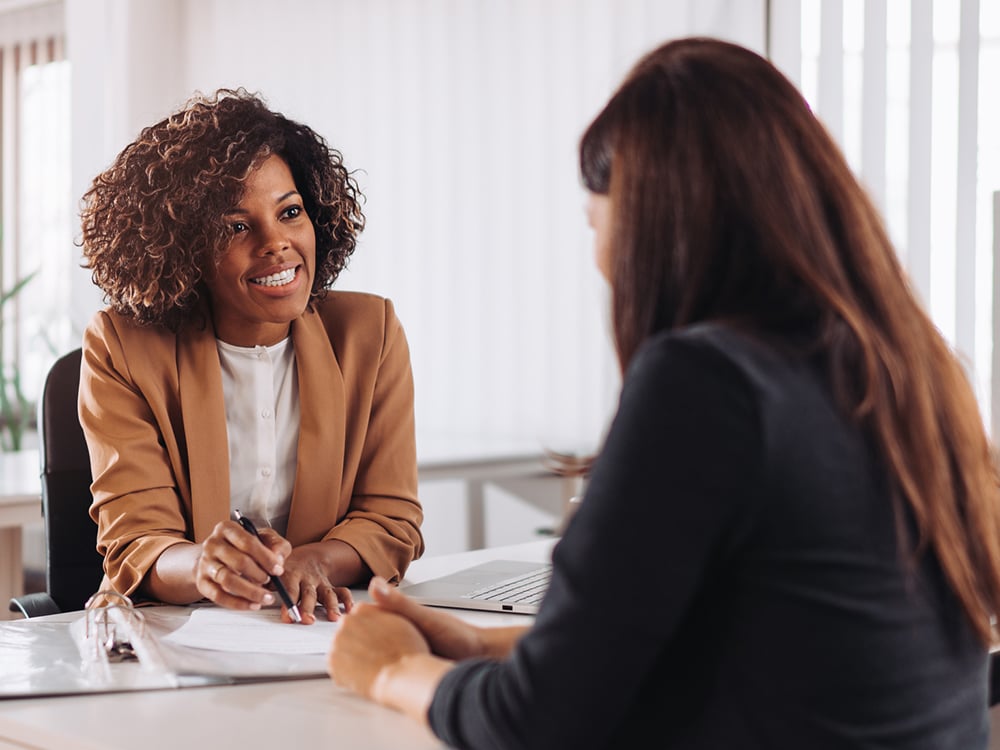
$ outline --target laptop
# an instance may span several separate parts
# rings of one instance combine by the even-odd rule
[[[536,614],[551,577],[551,564],[547,563],[501,560],[492,560],[433,579],[407,586],[401,589],[407,595],[420,603],[432,606],[523,614]]]

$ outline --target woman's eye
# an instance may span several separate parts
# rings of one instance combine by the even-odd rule
[[[244,232],[248,230],[247,224],[243,222],[234,222],[231,226],[233,233],[236,234]]]
[[[299,206],[291,206],[286,209],[284,213],[287,218],[295,218],[299,216],[302,212],[302,208]]]

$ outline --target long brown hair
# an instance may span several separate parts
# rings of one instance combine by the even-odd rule
[[[823,361],[840,407],[870,436],[888,470],[894,499],[911,510],[917,537],[909,550],[914,560],[930,548],[982,642],[992,641],[991,617],[1000,610],[1000,496],[997,473],[974,395],[961,365],[913,295],[878,213],[834,142],[793,85],[771,63],[750,50],[718,40],[695,38],[669,42],[641,59],[580,140],[580,162],[584,183],[591,192],[610,195],[612,207],[612,317],[619,362],[624,370],[642,342],[653,333],[710,319],[732,320],[764,334],[796,340]]]

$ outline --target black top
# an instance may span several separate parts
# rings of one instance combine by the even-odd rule
[[[896,542],[896,523],[881,464],[857,429],[837,411],[824,379],[808,364],[719,325],[704,325],[652,338],[636,357],[626,376],[617,413],[579,509],[554,551],[554,577],[535,624],[504,663],[465,660],[443,677],[428,714],[433,729],[446,743],[467,748],[809,748],[918,748],[980,750],[988,746],[987,659],[932,558],[906,567]]]

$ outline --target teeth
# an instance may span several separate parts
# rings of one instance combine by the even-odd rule
[[[264,277],[254,279],[250,279],[252,283],[271,287],[284,285],[292,281],[295,276],[295,269],[291,268],[284,271]]]

